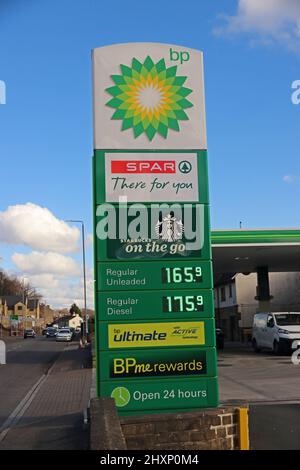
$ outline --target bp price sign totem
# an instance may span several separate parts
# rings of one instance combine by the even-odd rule
[[[94,209],[96,333],[98,395],[114,397],[119,414],[124,415],[196,409],[217,406],[218,402],[209,208],[204,92],[202,52],[173,45],[138,43],[111,46],[95,49],[93,54],[94,118],[94,156],[93,161]]]

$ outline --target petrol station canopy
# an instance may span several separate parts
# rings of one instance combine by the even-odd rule
[[[277,272],[300,271],[300,229],[256,229],[248,230],[244,229],[234,230],[212,230],[212,247],[214,271],[215,274],[225,273],[248,273],[257,271],[257,267],[268,267],[269,272]]]

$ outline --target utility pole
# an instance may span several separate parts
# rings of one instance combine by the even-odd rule
[[[87,304],[86,285],[86,271],[85,250],[85,237],[84,222],[81,220],[66,220],[66,222],[73,223],[79,223],[81,224],[82,236],[82,246],[83,268],[83,274],[84,296],[84,313],[83,334],[83,343],[85,344],[87,340],[88,330],[87,308]]]

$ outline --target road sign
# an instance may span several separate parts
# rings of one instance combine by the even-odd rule
[[[146,43],[109,46],[93,50],[94,129],[93,187],[95,280],[97,381],[97,395],[113,397],[120,415],[140,414],[151,412],[180,411],[217,406],[218,402],[211,246],[202,52],[176,46]]]

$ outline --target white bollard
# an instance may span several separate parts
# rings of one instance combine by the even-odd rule
[[[0,340],[0,365],[5,365],[6,363],[6,345],[4,341]]]

